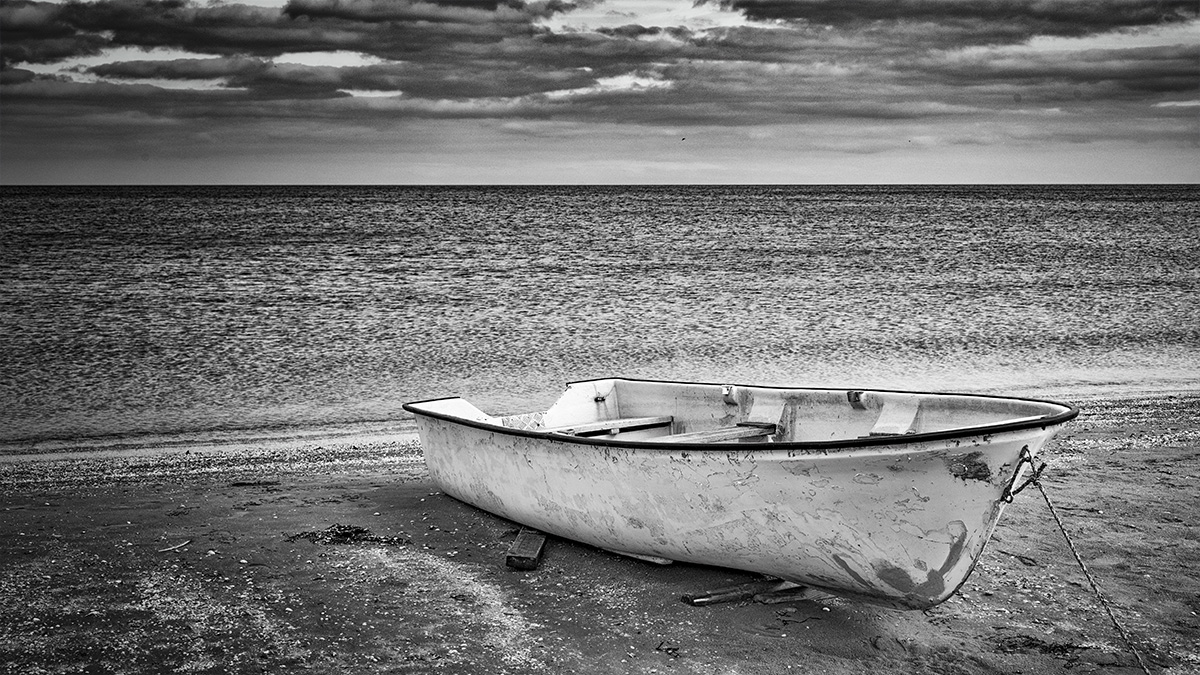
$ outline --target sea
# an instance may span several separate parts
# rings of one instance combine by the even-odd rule
[[[0,454],[44,444],[315,433],[323,429],[389,430],[412,422],[400,406],[409,401],[460,395],[496,415],[546,408],[570,381],[613,376],[727,383],[999,393],[1078,401],[1089,397],[1200,391],[1200,185],[1067,186],[129,187],[7,187],[0,191]]]

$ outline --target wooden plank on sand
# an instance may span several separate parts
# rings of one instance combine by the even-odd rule
[[[545,536],[537,531],[523,528],[510,546],[506,556],[506,565],[515,569],[528,570],[533,570],[537,568],[544,550]]]

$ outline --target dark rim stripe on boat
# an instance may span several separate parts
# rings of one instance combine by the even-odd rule
[[[695,442],[666,443],[655,441],[610,439],[566,435],[534,430],[517,429],[416,408],[422,404],[462,398],[456,395],[406,403],[402,407],[407,412],[508,435],[588,445],[661,450],[667,452],[695,449],[753,451],[778,451],[795,450],[807,452],[832,449],[910,444],[930,441],[981,436],[1004,432],[1060,425],[1077,417],[1080,411],[1072,405],[1052,400],[972,393],[928,392],[866,388],[785,387],[625,378],[598,378],[569,382],[567,386],[609,380],[618,381],[707,386],[726,386],[797,391],[849,392],[853,391],[926,395],[945,397],[964,397],[1046,404],[1067,408],[1063,413],[1016,422],[1008,422],[931,432],[822,441],[746,442],[723,444]]]

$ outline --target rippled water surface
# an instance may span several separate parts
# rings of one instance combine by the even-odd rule
[[[336,424],[398,419],[404,401],[461,394],[492,413],[532,409],[551,403],[566,381],[612,375],[727,382],[1013,392],[1072,399],[1096,391],[1199,389],[1200,376],[1200,189],[1191,186],[1071,187],[237,188],[5,188],[0,227],[0,441],[121,434]]]

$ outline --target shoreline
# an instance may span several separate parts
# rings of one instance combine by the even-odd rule
[[[417,437],[415,420],[410,416],[387,420],[317,425],[288,425],[256,428],[200,430],[173,432],[155,432],[93,436],[0,440],[0,463],[71,458],[76,455],[115,457],[129,455],[149,456],[174,453],[235,451],[256,447],[266,449],[328,445],[369,445],[381,443],[415,441]],[[1114,390],[1095,388],[1090,392],[1068,396],[1058,395],[1068,392],[1065,388],[1034,390],[1019,389],[1012,392],[982,391],[966,393],[1040,399],[1066,403],[1081,408],[1081,416],[1086,416],[1088,403],[1138,400],[1154,397],[1179,397],[1200,399],[1200,383],[1196,389],[1180,388],[1132,390],[1124,387]]]
[[[1105,616],[1036,491],[1027,490],[1008,506],[976,569],[956,596],[925,613],[888,610],[835,598],[770,605],[747,602],[699,608],[680,603],[679,596],[757,578],[745,572],[685,564],[658,567],[550,536],[540,568],[524,573],[504,567],[504,555],[519,527],[442,495],[429,480],[416,438],[333,435],[327,437],[224,439],[208,444],[64,450],[0,457],[0,672],[250,672],[288,670],[303,672],[622,673],[782,674],[789,673],[1136,673],[1142,672]],[[1106,597],[1155,674],[1200,673],[1200,503],[1200,393],[1155,393],[1087,399],[1079,419],[1068,424],[1042,455],[1049,465],[1042,482]]]
[[[106,456],[170,454],[180,452],[218,452],[224,449],[234,450],[247,447],[277,448],[327,444],[367,445],[399,441],[404,442],[417,439],[415,421],[410,418],[387,421],[298,427],[293,426],[247,429],[171,432],[68,438],[58,438],[0,441],[0,463],[38,459],[68,458],[75,455]]]

